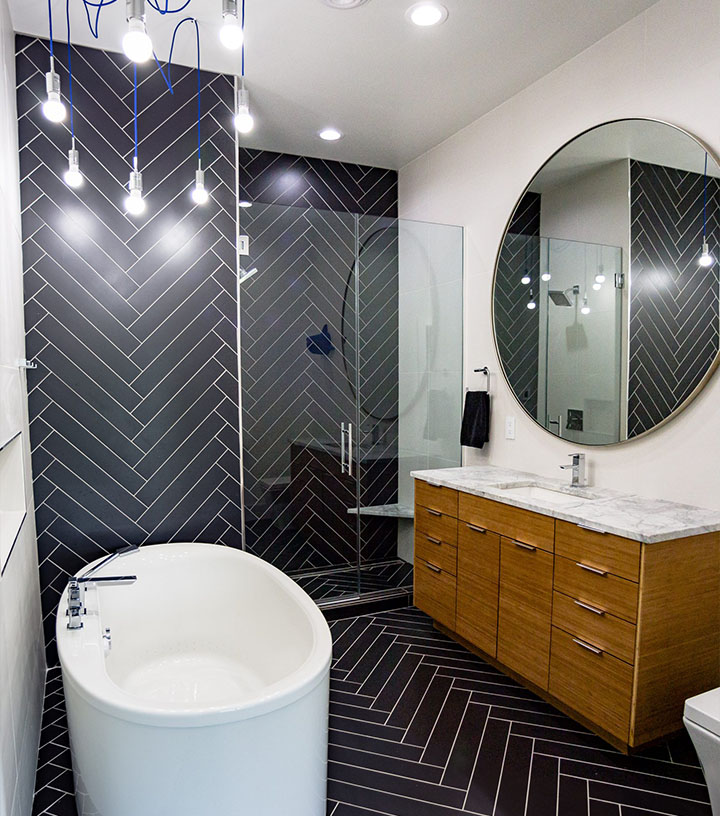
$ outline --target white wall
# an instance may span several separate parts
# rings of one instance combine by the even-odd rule
[[[622,117],[650,117],[664,120],[689,130],[720,154],[720,106],[707,103],[720,97],[720,52],[709,45],[708,32],[720,30],[720,5],[714,0],[661,0],[647,11],[400,171],[400,216],[466,226],[465,347],[465,384],[480,385],[471,369],[487,362],[493,369],[494,415],[491,443],[481,451],[468,451],[467,464],[486,462],[559,476],[558,466],[575,447],[550,436],[523,413],[499,375],[491,329],[491,285],[496,253],[508,218],[526,184],[547,158],[565,142],[595,124]],[[684,413],[645,438],[607,448],[587,448],[592,482],[645,495],[720,508],[718,465],[720,455],[720,373]],[[502,427],[505,415],[517,417],[516,440],[505,441]]]
[[[17,366],[17,360],[25,356],[22,298],[22,269],[15,85],[14,39],[6,0],[0,0],[0,61],[2,68],[0,87],[0,446],[20,431],[22,435],[28,513],[0,578],[0,816],[29,816],[31,812],[39,736],[45,670],[30,465],[25,377]]]

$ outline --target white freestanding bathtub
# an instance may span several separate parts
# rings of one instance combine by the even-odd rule
[[[223,546],[193,543],[146,546],[105,566],[98,575],[137,574],[134,585],[88,585],[83,628],[68,631],[64,593],[57,614],[57,638],[66,699],[79,816],[321,816],[325,815],[329,678],[332,639],[323,615],[302,589],[280,571],[252,555]],[[111,649],[102,634],[110,627]]]

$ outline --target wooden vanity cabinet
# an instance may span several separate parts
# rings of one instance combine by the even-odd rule
[[[681,729],[684,699],[720,685],[720,533],[711,533],[648,545],[447,488],[416,481],[415,534],[415,604],[430,615],[444,631],[516,678],[622,750],[629,751]]]

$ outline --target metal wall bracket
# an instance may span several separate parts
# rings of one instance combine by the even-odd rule
[[[18,367],[26,369],[37,369],[37,363],[33,360],[24,359],[20,359],[18,362]]]

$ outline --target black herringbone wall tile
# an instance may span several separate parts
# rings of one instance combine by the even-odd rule
[[[653,428],[665,419],[684,402],[701,381],[718,353],[720,277],[718,263],[707,269],[698,265],[702,241],[704,180],[702,175],[631,160],[631,274],[628,436],[633,437]],[[720,181],[708,178],[708,240],[712,253],[718,258],[719,231]]]
[[[340,473],[339,423],[355,422],[358,385],[361,409],[359,435],[362,465],[360,490],[362,505],[397,502],[398,267],[397,242],[397,173],[387,170],[253,150],[239,150],[240,196],[254,202],[252,208],[241,210],[240,223],[252,242],[248,267],[256,266],[260,272],[241,286],[240,304],[246,540],[249,549],[288,571],[346,567],[357,563],[357,516],[347,511],[356,505],[356,480]],[[382,561],[396,556],[396,520],[362,517],[362,562]],[[327,326],[328,353],[313,353],[307,343]],[[356,321],[356,248],[360,253],[358,300],[360,319]],[[360,350],[356,328],[360,324]]]
[[[505,373],[513,391],[533,418],[537,416],[538,393],[539,311],[527,309],[530,288],[537,297],[539,290],[540,258],[540,218],[541,196],[528,191],[519,203],[510,223],[498,260],[498,266],[494,294],[494,314],[497,343]],[[521,279],[526,272],[531,278],[531,285],[522,284]]]
[[[27,353],[39,363],[28,379],[41,586],[50,664],[54,663],[53,630],[55,608],[68,576],[90,560],[124,544],[202,540],[240,547],[240,493],[235,271],[235,167],[231,78],[203,73],[202,155],[211,199],[206,207],[194,207],[189,195],[196,165],[196,73],[184,67],[173,70],[174,96],[168,92],[156,66],[139,68],[139,152],[149,210],[137,220],[126,215],[122,207],[132,154],[132,70],[123,56],[85,48],[73,49],[75,127],[85,184],[76,193],[62,182],[70,140],[67,124],[51,125],[40,112],[49,45],[42,40],[17,37],[17,67],[27,335]],[[56,49],[56,64],[67,92],[66,47]]]
[[[397,171],[380,168],[265,151],[241,148],[239,152],[239,175],[240,197],[253,202],[376,216],[397,217]]]

